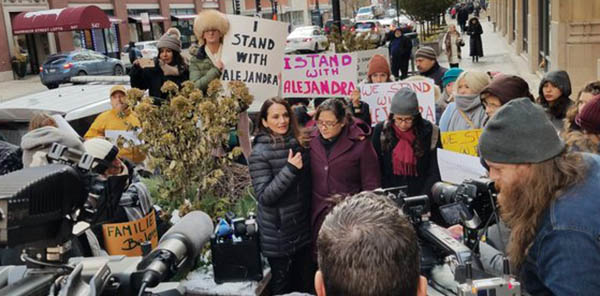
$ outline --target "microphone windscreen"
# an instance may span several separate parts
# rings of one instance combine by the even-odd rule
[[[201,211],[192,211],[186,215],[176,224],[167,231],[160,240],[159,244],[174,236],[184,236],[194,246],[192,251],[196,254],[201,250],[204,244],[208,242],[212,234],[214,228],[212,220],[209,215]]]

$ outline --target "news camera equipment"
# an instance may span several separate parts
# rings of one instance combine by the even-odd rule
[[[502,278],[495,277],[484,272],[476,253],[456,239],[452,235],[447,229],[429,221],[430,209],[429,197],[425,195],[409,197],[401,190],[405,187],[393,187],[395,188],[377,189],[375,193],[385,195],[397,204],[398,206],[411,222],[417,233],[422,252],[421,261],[421,272],[428,275],[436,264],[449,264],[460,287],[468,287],[488,291],[495,290],[489,294],[474,294],[478,295],[488,295],[507,296],[520,295],[520,284],[510,277],[507,259],[504,266],[505,274]],[[509,284],[516,289],[511,289],[507,292],[503,285]],[[454,198],[464,198],[462,194],[453,194]],[[487,183],[488,188],[493,188],[493,184]],[[472,295],[470,294],[458,294],[462,295]],[[486,184],[482,180],[481,184]]]
[[[467,264],[467,281],[457,287],[457,296],[488,296],[505,295],[516,296],[521,295],[521,287],[520,283],[510,276],[509,265],[508,259],[504,258],[503,264],[504,272],[501,277],[497,277],[475,280],[472,279],[471,272],[471,265]]]
[[[469,179],[460,184],[456,185],[440,182],[435,183],[432,189],[432,198],[435,204],[439,206],[439,210],[441,215],[447,223],[451,225],[460,224],[464,225],[464,242],[470,248],[478,252],[478,242],[483,229],[487,228],[492,222],[497,222],[498,218],[497,211],[497,194],[493,181],[483,178],[474,180]]]
[[[237,217],[231,213],[220,219],[211,238],[211,248],[214,279],[216,283],[243,281],[251,280],[258,281],[262,280],[263,276],[263,262],[260,253],[258,229],[254,213],[250,212],[247,218]]]

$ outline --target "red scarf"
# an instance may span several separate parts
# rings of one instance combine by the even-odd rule
[[[401,131],[395,124],[391,123],[393,127],[398,142],[393,149],[392,153],[392,157],[393,171],[394,175],[409,176],[417,176],[417,170],[416,168],[417,160],[414,154],[413,145],[414,141],[416,138],[413,128],[405,132]]]

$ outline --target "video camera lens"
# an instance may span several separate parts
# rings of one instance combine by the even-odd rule
[[[456,201],[456,194],[459,188],[459,186],[442,182],[437,182],[433,185],[432,189],[432,198],[434,203],[438,205],[442,205],[452,203]]]

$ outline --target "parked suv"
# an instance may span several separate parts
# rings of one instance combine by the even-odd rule
[[[121,75],[125,74],[125,67],[121,61],[117,59],[109,57],[97,52],[89,50],[79,50],[75,51],[50,55],[44,63],[39,69],[41,81],[44,85],[50,89],[57,88],[60,84],[70,82],[71,77],[87,75]]]
[[[368,39],[372,43],[376,44],[378,46],[383,45],[385,41],[385,31],[383,27],[379,21],[373,20],[368,21],[362,21],[358,22],[354,25],[353,30],[359,36],[366,35],[366,39]]]

